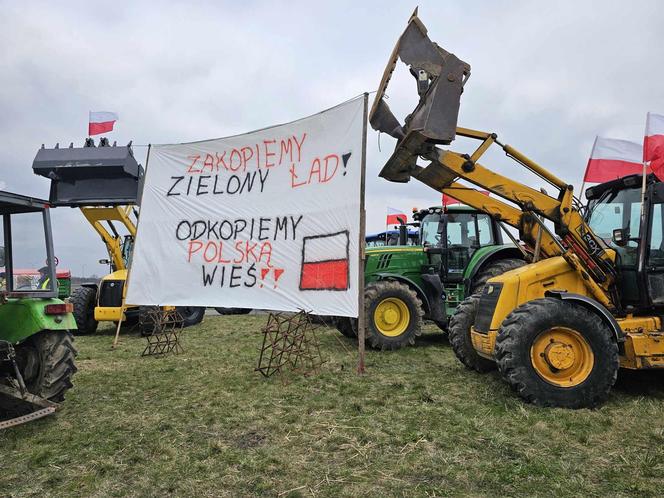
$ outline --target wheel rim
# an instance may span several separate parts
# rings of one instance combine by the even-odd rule
[[[383,335],[390,337],[395,337],[404,333],[408,327],[410,320],[410,313],[408,307],[405,302],[397,298],[386,298],[377,305],[374,312],[374,323],[378,331]]]
[[[530,352],[532,365],[538,375],[547,382],[559,387],[574,387],[584,382],[590,374],[594,365],[594,355],[592,349],[586,339],[578,331],[565,327],[553,327],[539,334],[533,343]]]

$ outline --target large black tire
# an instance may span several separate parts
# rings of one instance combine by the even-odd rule
[[[475,321],[480,294],[473,294],[460,303],[457,307],[450,321],[449,334],[449,342],[457,358],[468,368],[476,371],[480,373],[484,373],[495,369],[496,367],[494,362],[479,355],[473,346],[471,338],[471,334],[470,330]]]
[[[253,308],[234,308],[218,307],[213,308],[220,314],[223,315],[238,315],[247,314],[251,312]]]
[[[365,289],[364,302],[366,321],[366,340],[372,348],[384,350],[395,350],[410,345],[414,345],[416,337],[421,334],[423,323],[423,308],[420,300],[412,289],[405,284],[399,282],[386,280],[369,283]],[[393,300],[402,303],[408,309],[408,323],[402,332],[394,336],[387,335],[381,332],[375,320],[377,307],[387,299]]]
[[[73,314],[78,328],[73,332],[76,334],[85,335],[94,333],[96,331],[98,324],[94,317],[94,311],[96,304],[96,289],[89,287],[78,287],[72,291],[69,301],[73,304]]]
[[[570,408],[586,408],[595,407],[606,399],[616,380],[619,366],[618,347],[612,332],[596,314],[579,305],[549,297],[531,301],[519,306],[508,315],[501,326],[496,339],[495,354],[499,371],[512,388],[522,399],[537,405]],[[592,354],[587,356],[593,360],[580,363],[589,369],[587,374],[577,374],[579,383],[568,386],[560,386],[545,378],[534,366],[531,351],[540,334],[550,334],[550,330],[572,330],[582,338]],[[548,367],[551,372],[546,375],[567,377],[566,371]],[[569,367],[571,380],[574,376],[572,367]],[[562,344],[550,339],[551,344]],[[580,358],[585,356],[577,354],[573,358]]]
[[[340,333],[346,337],[353,339],[357,339],[357,318],[341,317],[337,318],[335,326]]]
[[[506,258],[491,262],[484,267],[480,269],[476,276],[473,278],[470,295],[481,292],[489,279],[502,274],[506,272],[523,266],[527,264],[524,260],[515,258]]]
[[[18,365],[29,392],[57,403],[64,401],[66,391],[72,387],[71,378],[77,370],[75,363],[75,358],[78,353],[73,344],[73,335],[67,330],[46,330],[32,336],[15,347]]]
[[[180,314],[183,320],[184,327],[187,327],[199,324],[203,319],[205,315],[206,307],[177,307],[177,310]]]

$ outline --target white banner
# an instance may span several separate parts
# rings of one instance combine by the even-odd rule
[[[126,300],[134,305],[159,305],[236,307],[292,311],[304,310],[321,315],[358,316],[359,217],[364,99],[358,98],[313,116],[290,123],[232,137],[185,144],[152,146],[142,198],[139,223]]]

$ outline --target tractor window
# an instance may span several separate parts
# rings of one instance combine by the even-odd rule
[[[477,244],[477,236],[475,224],[475,218],[473,214],[469,213],[458,213],[452,214],[448,214],[447,231],[447,242],[449,246],[460,246],[469,247]]]
[[[651,232],[649,254],[648,265],[660,267],[664,266],[663,219],[662,212],[664,204],[654,204],[651,219]]]
[[[4,230],[0,230],[0,292],[3,292],[7,290],[6,286],[5,255],[5,247],[6,247],[4,239]]]
[[[439,223],[441,218],[439,214],[427,214],[422,220],[420,229],[422,245],[427,245],[438,246],[441,242],[441,232],[439,232]]]
[[[12,214],[10,218],[12,235],[11,248],[13,276],[13,290],[18,292],[27,291],[52,290],[56,284],[50,280],[51,270],[48,265],[43,215],[40,211],[30,213]]]
[[[478,214],[477,217],[477,221],[479,232],[479,244],[482,246],[494,244],[494,239],[493,235],[491,222],[489,216],[485,214]]]

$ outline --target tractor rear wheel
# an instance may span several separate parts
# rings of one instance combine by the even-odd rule
[[[471,327],[475,321],[480,295],[475,293],[467,298],[458,305],[453,316],[451,317],[449,331],[449,342],[457,358],[468,368],[481,373],[487,372],[496,368],[494,362],[479,355],[473,346],[471,338]]]
[[[96,302],[96,289],[91,287],[77,287],[71,294],[70,301],[73,305],[73,313],[77,327],[75,333],[82,335],[91,334],[96,331],[98,324],[94,317],[94,313]]]
[[[480,293],[483,289],[489,279],[502,274],[506,272],[526,265],[525,260],[514,258],[506,258],[492,262],[480,270],[473,280],[470,294]]]
[[[184,327],[187,327],[195,325],[201,322],[205,315],[206,307],[177,307],[177,310],[180,314],[183,320]]]
[[[71,378],[76,371],[75,358],[78,353],[73,344],[73,336],[68,330],[46,330],[32,336],[15,347],[19,369],[29,392],[33,394],[57,403],[64,401],[65,392],[72,387]]]
[[[399,282],[385,280],[370,283],[365,287],[364,303],[366,318],[366,339],[371,347],[384,350],[395,350],[415,343],[415,338],[421,334],[423,323],[423,308],[420,300],[412,289],[405,284]]]
[[[346,337],[353,339],[357,338],[357,318],[341,317],[337,318],[335,326],[340,333]]]
[[[579,305],[548,297],[525,303],[513,310],[503,321],[496,338],[495,355],[499,371],[512,388],[525,400],[537,405],[570,408],[583,408],[596,406],[605,400],[616,380],[619,366],[618,347],[613,334],[597,315]]]

